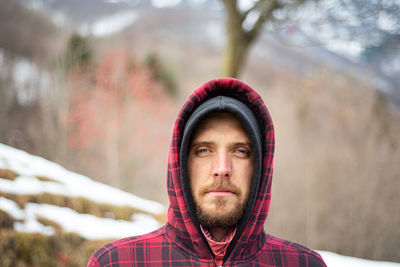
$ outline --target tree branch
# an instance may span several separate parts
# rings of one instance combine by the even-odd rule
[[[246,33],[248,41],[251,42],[257,37],[265,21],[271,19],[274,11],[282,7],[282,5],[279,0],[275,0],[273,1],[260,1],[256,3],[260,5],[258,5],[258,9],[260,10],[260,14],[258,18],[252,28]]]
[[[244,21],[245,19],[248,15],[248,14],[257,9],[260,9],[266,1],[264,0],[260,0],[257,2],[250,8],[246,11],[242,13],[243,19]]]

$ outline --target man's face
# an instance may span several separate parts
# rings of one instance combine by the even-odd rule
[[[245,130],[238,120],[232,115],[228,113],[217,113],[200,123],[193,137],[188,157],[188,167],[191,190],[199,222],[204,226],[208,228],[223,228],[228,229],[235,225],[241,217],[249,196],[250,187],[253,171],[253,155],[250,140]]]

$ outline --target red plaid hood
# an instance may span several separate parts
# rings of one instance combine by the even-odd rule
[[[88,263],[87,267],[134,266],[217,266],[216,262],[205,238],[192,218],[188,209],[184,196],[180,173],[179,158],[183,132],[185,124],[192,113],[201,103],[216,96],[222,95],[237,99],[248,106],[252,110],[258,121],[264,139],[261,176],[259,180],[258,193],[253,193],[255,199],[253,208],[248,206],[242,219],[238,224],[237,230],[228,248],[223,262],[225,266],[269,266],[292,267],[327,267],[318,253],[299,244],[277,238],[263,232],[263,226],[269,210],[271,195],[271,183],[273,166],[274,136],[273,126],[268,112],[260,96],[246,84],[234,79],[218,79],[207,82],[194,91],[183,107],[175,123],[169,156],[168,171],[168,191],[170,202],[167,224],[154,232],[138,236],[129,237],[112,242],[105,245],[93,254]]]
[[[220,95],[226,96],[237,99],[245,104],[252,110],[259,122],[264,140],[262,167],[262,174],[260,178],[258,193],[249,219],[245,225],[243,231],[237,233],[230,248],[228,250],[229,258],[232,260],[244,258],[257,251],[260,245],[259,237],[265,223],[270,205],[273,164],[274,142],[274,131],[272,122],[267,109],[262,100],[260,95],[249,86],[238,80],[230,78],[216,79],[205,83],[195,90],[185,103],[180,112],[175,122],[169,154],[168,165],[168,191],[170,203],[168,214],[168,222],[173,231],[167,232],[176,243],[188,252],[200,258],[210,258],[211,256],[207,243],[190,215],[187,205],[185,201],[182,187],[179,163],[180,146],[182,139],[185,123],[188,119],[193,111],[203,102],[213,97]]]

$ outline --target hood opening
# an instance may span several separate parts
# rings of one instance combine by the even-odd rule
[[[200,225],[195,214],[195,208],[191,193],[187,165],[187,160],[192,136],[198,124],[206,117],[214,113],[225,112],[230,113],[236,117],[244,127],[250,139],[254,155],[254,167],[251,185],[249,198],[241,219],[238,223],[236,233],[228,248],[224,261],[226,260],[244,229],[252,213],[258,193],[260,181],[262,173],[263,149],[262,133],[260,129],[260,122],[256,117],[254,112],[246,105],[242,102],[234,98],[220,95],[211,98],[205,101],[194,110],[185,124],[180,149],[180,168],[182,187],[187,207],[190,215],[197,229],[201,233]],[[208,245],[207,241],[205,240],[206,244]]]

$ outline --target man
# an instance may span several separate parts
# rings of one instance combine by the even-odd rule
[[[317,253],[298,244],[283,240],[264,233],[263,227],[270,207],[272,173],[273,169],[274,137],[273,125],[268,112],[260,96],[249,86],[235,79],[226,78],[209,81],[195,90],[184,105],[175,123],[169,156],[168,171],[168,191],[170,202],[167,224],[154,232],[140,236],[126,238],[108,244],[94,253],[87,266],[270,266],[311,267],[326,266],[322,259]]]

